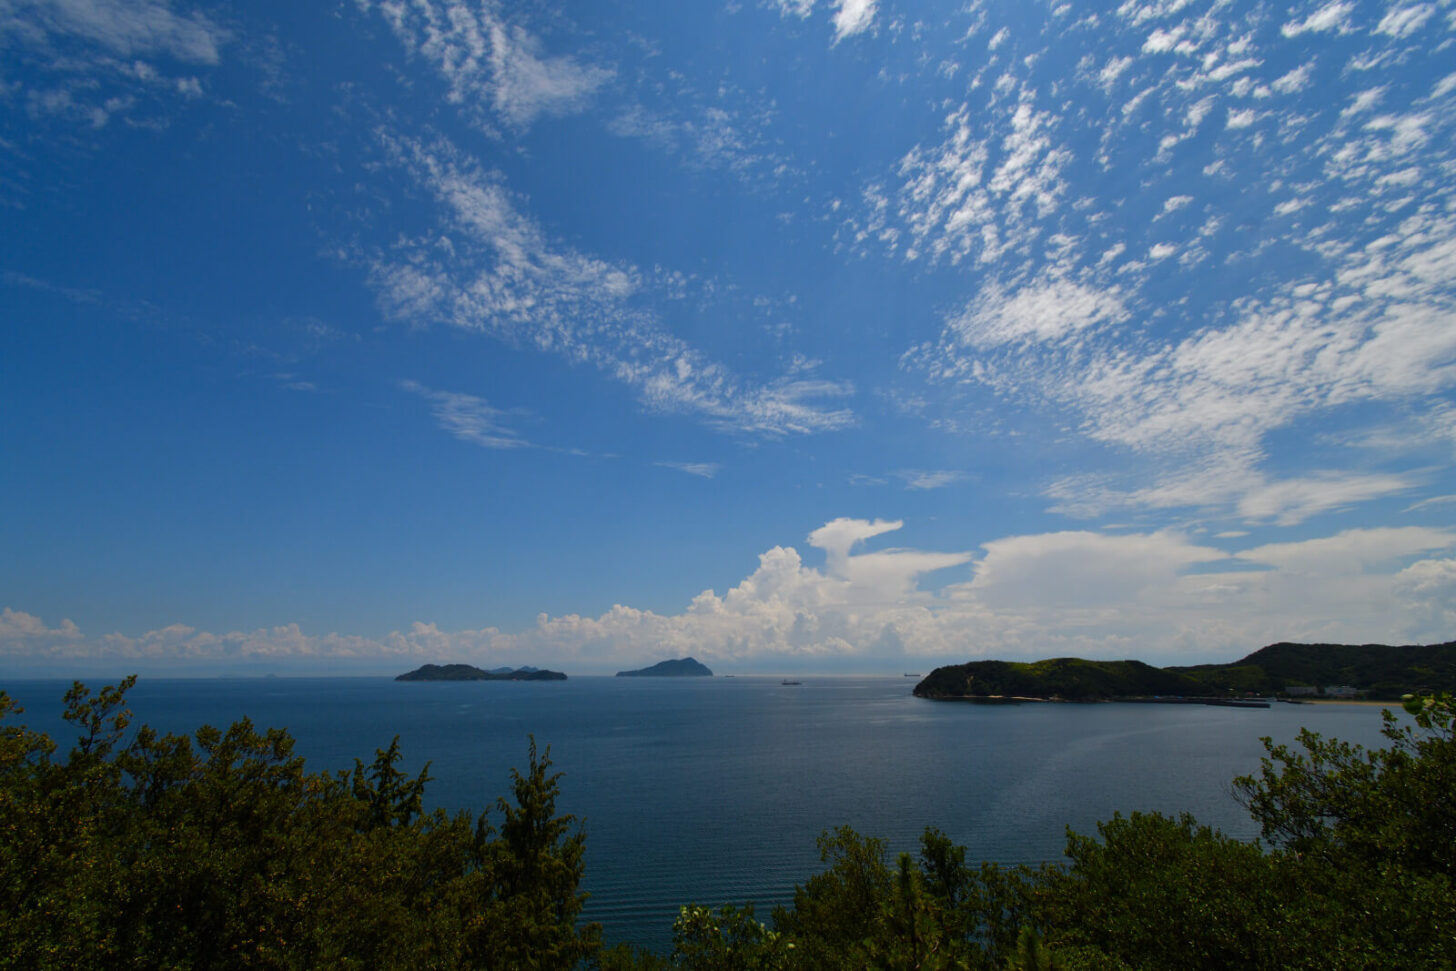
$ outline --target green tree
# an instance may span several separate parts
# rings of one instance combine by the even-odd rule
[[[1451,805],[1456,789],[1456,744],[1450,695],[1408,700],[1417,724],[1404,726],[1387,709],[1382,732],[1391,745],[1374,751],[1302,730],[1295,747],[1264,741],[1267,752],[1258,775],[1235,779],[1235,792],[1261,826],[1266,840],[1298,856],[1314,856],[1329,864],[1396,867],[1416,873],[1456,877],[1456,814]]]
[[[512,769],[514,805],[503,798],[497,802],[503,818],[498,839],[494,839],[482,816],[476,842],[482,868],[491,874],[485,897],[471,923],[469,954],[473,959],[515,968],[570,968],[600,948],[600,925],[576,925],[587,896],[577,890],[582,875],[585,837],[573,815],[556,815],[559,773],[552,774],[549,745],[540,756],[532,736],[526,775]]]
[[[422,811],[428,766],[413,778],[401,772],[398,739],[351,773],[309,773],[283,730],[258,731],[245,719],[223,731],[204,725],[193,735],[159,735],[143,725],[126,740],[132,714],[123,705],[131,679],[93,695],[79,683],[66,696],[66,717],[78,730],[78,741],[63,761],[50,738],[8,722],[21,711],[0,692],[0,965],[21,968],[180,968],[573,967],[597,948],[599,927],[576,925],[584,897],[578,890],[583,843],[574,819],[554,813],[559,778],[531,744],[529,772],[513,774],[514,803],[501,799],[502,833],[496,837],[483,814]]]

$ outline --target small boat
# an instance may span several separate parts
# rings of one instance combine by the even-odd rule
[[[802,684],[802,682],[795,680],[783,680],[780,685],[787,686],[797,686]]]
[[[904,677],[911,678],[918,678],[922,676],[917,673],[904,673]]]

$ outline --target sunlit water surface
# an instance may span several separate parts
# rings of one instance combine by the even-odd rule
[[[1116,811],[1186,811],[1234,836],[1253,839],[1258,831],[1231,796],[1230,780],[1258,769],[1262,736],[1291,741],[1301,726],[1361,744],[1380,745],[1380,709],[1360,706],[1276,704],[1267,710],[1132,704],[986,706],[916,700],[909,678],[805,678],[795,687],[774,678],[628,679],[577,677],[555,683],[400,683],[380,678],[213,680],[142,680],[128,696],[138,720],[163,731],[191,732],[203,722],[223,726],[246,715],[259,726],[287,727],[312,770],[348,768],[399,734],[408,770],[431,762],[430,806],[481,809],[508,791],[510,768],[525,766],[529,733],[549,749],[562,778],[559,809],[581,816],[586,830],[586,918],[604,923],[606,939],[667,949],[672,921],[681,903],[755,903],[763,916],[820,866],[814,838],[840,823],[887,840],[891,853],[913,849],[927,825],[968,846],[968,857],[1015,864],[1057,860],[1069,826],[1088,833]],[[68,741],[58,718],[64,683],[27,681],[2,685],[28,709],[22,720]]]

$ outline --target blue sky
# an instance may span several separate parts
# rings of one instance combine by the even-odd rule
[[[1229,660],[1276,640],[1409,643],[1456,638],[1456,3],[1135,1],[1116,5],[838,0],[507,2],[424,0],[223,4],[160,0],[0,0],[0,665],[15,673],[389,672],[439,660],[548,666],[588,675],[690,653],[721,671],[901,671],[981,657],[1137,657],[1163,664]]]

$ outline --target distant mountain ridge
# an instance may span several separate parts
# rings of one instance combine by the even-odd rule
[[[427,663],[413,671],[397,676],[395,681],[554,681],[567,679],[565,673],[528,667],[485,670],[463,663],[439,665]]]
[[[691,657],[674,660],[666,660],[642,669],[617,672],[616,677],[711,677],[714,673],[707,667]]]
[[[1191,697],[1278,693],[1289,687],[1349,685],[1379,700],[1398,700],[1403,694],[1416,691],[1449,690],[1456,686],[1456,640],[1440,644],[1396,646],[1279,643],[1265,647],[1233,663],[1157,668],[1137,660],[1093,661],[1077,658],[1057,658],[1035,662],[977,661],[937,668],[915,686],[914,695],[932,700],[1018,698],[1084,701],[1161,696]]]

